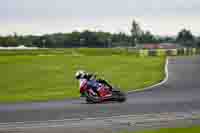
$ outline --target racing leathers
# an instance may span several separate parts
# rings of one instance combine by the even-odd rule
[[[111,86],[104,80],[100,79],[96,79],[96,76],[92,74],[87,74],[85,77],[79,80],[80,86],[80,90],[84,90],[85,89],[90,88],[94,91],[92,93],[95,95],[96,94],[101,96],[102,84],[103,84],[109,87],[110,88],[112,88],[112,86]]]

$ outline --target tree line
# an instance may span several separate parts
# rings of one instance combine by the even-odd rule
[[[0,46],[8,47],[9,46],[17,46],[22,45],[34,47],[55,48],[60,48],[81,47],[119,47],[117,46],[124,47],[122,46],[127,47],[134,46],[137,44],[141,44],[152,43],[156,44],[161,43],[177,43],[187,47],[200,47],[200,37],[197,37],[192,34],[190,30],[184,29],[183,29],[179,32],[178,32],[176,37],[162,36],[155,35],[153,34],[149,31],[145,31],[141,29],[138,23],[137,23],[134,19],[132,23],[131,34],[129,35],[121,32],[119,33],[112,33],[99,31],[97,32],[86,30],[82,32],[76,31],[69,33],[60,33],[48,34],[39,36],[33,35],[19,35],[15,32],[14,35],[2,36],[0,36]]]

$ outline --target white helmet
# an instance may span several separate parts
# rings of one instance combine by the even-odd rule
[[[84,78],[86,76],[86,72],[82,70],[78,70],[75,75],[75,78],[78,79]]]

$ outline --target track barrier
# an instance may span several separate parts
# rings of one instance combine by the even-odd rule
[[[137,52],[136,53],[140,56],[190,56],[200,54],[200,49],[194,48],[181,48],[177,49],[148,49],[150,50],[144,49],[140,50]]]

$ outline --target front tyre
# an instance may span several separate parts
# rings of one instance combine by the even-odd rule
[[[91,93],[87,92],[85,92],[86,102],[89,103],[100,103],[101,101],[100,97],[92,95]]]

